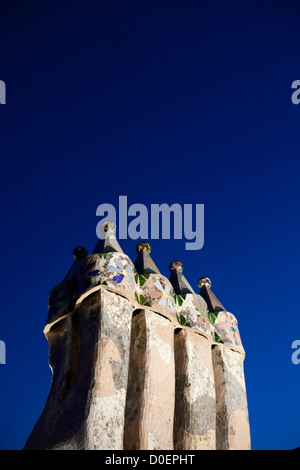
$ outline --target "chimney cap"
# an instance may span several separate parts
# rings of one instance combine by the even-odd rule
[[[211,280],[207,277],[201,277],[198,281],[198,286],[200,289],[204,287],[211,288]]]
[[[182,262],[178,261],[179,260],[175,260],[170,263],[169,268],[170,272],[175,271],[181,272],[182,274],[183,270],[183,266]]]
[[[137,253],[142,253],[144,251],[149,254],[151,253],[151,247],[149,243],[144,241],[141,242],[136,245],[136,249]]]

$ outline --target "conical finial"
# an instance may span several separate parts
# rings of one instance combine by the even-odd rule
[[[73,251],[73,258],[76,260],[82,259],[88,255],[88,252],[86,248],[84,247],[76,247]]]
[[[183,271],[183,265],[180,261],[176,260],[177,261],[172,261],[169,266],[169,268],[170,272],[174,271],[182,273]]]
[[[119,252],[123,253],[123,251],[115,237],[116,229],[116,224],[113,222],[105,221],[101,226],[102,237],[98,241],[93,251],[93,253]]]
[[[198,286],[200,289],[204,287],[211,288],[211,280],[207,277],[201,277],[198,281]]]
[[[136,250],[138,254],[143,252],[144,251],[149,254],[151,253],[151,247],[149,243],[144,241],[141,242],[136,245]]]
[[[213,312],[226,311],[225,307],[224,307],[211,290],[211,280],[207,277],[201,277],[198,281],[198,285],[200,289],[200,294],[205,301],[206,301],[209,311],[209,312]]]
[[[84,258],[88,256],[88,252],[86,248],[84,247],[79,246],[74,249],[72,254],[73,254],[74,261],[71,266],[64,279],[64,283],[65,282],[73,284],[74,288],[75,289],[78,284],[79,283],[81,278],[80,269],[81,262]]]
[[[176,261],[172,261],[169,266],[169,269],[171,273],[169,278],[170,282],[174,288],[175,294],[180,295],[191,293],[193,294],[194,292],[192,288],[183,274],[183,263],[177,260]]]
[[[160,274],[160,273],[157,267],[152,259],[150,255],[151,251],[151,247],[149,243],[144,241],[138,243],[136,247],[137,257],[134,264],[136,270],[138,274],[146,274],[150,273],[155,274]]]

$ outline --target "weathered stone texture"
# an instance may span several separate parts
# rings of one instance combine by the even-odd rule
[[[45,330],[49,345],[49,362],[53,375],[49,396],[42,414],[27,441],[24,449],[68,449],[147,450],[250,449],[250,436],[242,354],[223,344],[213,345],[209,337],[186,327],[174,329],[175,324],[172,320],[150,309],[136,309],[130,300],[105,288],[93,292],[81,301],[73,313],[56,321]]]
[[[25,449],[37,448],[76,449],[118,449],[122,448],[126,392],[130,343],[130,329],[132,306],[128,300],[104,290],[96,293],[84,300],[76,312],[79,319],[80,340],[73,341],[75,352],[70,350],[67,337],[67,320],[54,325],[48,334],[50,349],[50,361],[53,372],[53,379],[47,402],[39,420],[27,441]],[[73,382],[66,386],[67,371],[71,370],[76,365],[76,374],[71,375]],[[73,366],[68,365],[72,356],[77,359]],[[80,359],[78,360],[78,349],[80,349]]]
[[[238,329],[237,319],[226,310],[207,286],[211,281],[204,277],[206,284],[200,286],[200,295],[196,294],[182,273],[182,262],[172,262],[170,281],[159,272],[148,252],[148,243],[142,244],[135,267],[128,256],[124,254],[114,237],[114,224],[108,223],[103,227],[110,236],[99,242],[91,256],[82,246],[75,249],[76,258],[63,281],[52,289],[49,298],[47,323],[44,330],[49,346],[49,363],[53,373],[49,394],[43,411],[27,441],[25,449],[155,450],[250,449],[250,435],[243,365],[244,351]]]
[[[172,323],[167,319],[149,310],[141,310],[138,314],[134,315],[132,325],[131,356],[130,360],[128,394],[127,399],[124,444],[125,449],[149,450],[173,448],[173,428],[175,385],[174,342],[174,329]]]
[[[92,381],[90,389],[90,401],[86,410],[87,414],[85,422],[85,446],[89,449],[122,449],[125,404],[127,383],[130,342],[130,328],[132,304],[126,299],[104,290],[101,294],[101,319],[100,332],[95,350]]]
[[[101,227],[100,239],[90,255],[85,247],[78,247],[73,250],[74,261],[62,282],[53,288],[48,298],[48,315],[44,332],[49,344],[49,362],[52,372],[52,382],[44,409],[25,445],[25,449],[146,450],[250,449],[250,435],[243,365],[244,353],[236,317],[226,310],[211,290],[211,280],[203,276],[198,282],[200,293],[196,294],[183,273],[183,264],[177,260],[170,263],[170,281],[161,273],[150,256],[151,248],[148,242],[140,242],[137,246],[137,257],[135,265],[123,251],[115,237],[116,224],[106,220]]]
[[[217,415],[216,424],[216,448],[223,450],[228,449],[245,450],[250,449],[250,435],[247,400],[246,395],[243,364],[243,357],[240,353],[224,347],[220,346],[214,346],[212,351],[216,394],[216,411]]]
[[[211,450],[215,449],[215,424],[216,420],[215,405],[215,393],[213,372],[211,354],[211,345],[207,338],[188,330],[180,330],[175,336],[175,356],[176,384],[175,407],[174,432],[174,448],[177,450],[187,450],[204,449]]]

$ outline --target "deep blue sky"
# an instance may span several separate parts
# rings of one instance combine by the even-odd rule
[[[0,449],[21,449],[44,406],[51,380],[47,342],[43,334],[47,313],[47,297],[52,287],[60,282],[71,265],[73,248],[81,244],[92,250],[96,242],[96,207],[103,202],[117,205],[119,195],[127,195],[129,204],[180,203],[205,204],[205,245],[200,251],[185,251],[185,240],[150,240],[153,258],[162,273],[169,277],[168,265],[174,258],[183,261],[185,274],[196,291],[198,277],[205,275],[211,278],[213,291],[229,311],[236,315],[246,353],[245,371],[253,449],[289,449],[300,446],[300,411],[299,406],[300,366],[291,362],[291,343],[300,337],[298,300],[299,286],[299,151],[300,107],[291,103],[291,82],[300,78],[299,63],[300,40],[299,19],[300,9],[296,1],[157,1],[82,1],[1,2],[0,21],[0,79],[6,82],[8,104],[0,106],[1,192],[1,238],[2,254],[0,336],[7,348],[7,365],[0,365]],[[120,244],[134,262],[136,241],[127,239]]]

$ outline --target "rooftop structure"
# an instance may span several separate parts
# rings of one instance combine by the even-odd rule
[[[83,247],[78,247],[73,251],[74,261],[62,282],[52,289],[49,298],[48,316],[44,332],[49,344],[49,362],[53,375],[49,394],[43,411],[25,445],[25,449],[190,450],[205,449],[250,449],[250,434],[243,364],[245,355],[235,316],[226,309],[212,292],[210,278],[202,277],[198,280],[199,293],[195,293],[183,273],[183,264],[177,260],[170,262],[170,279],[161,274],[153,260],[149,243],[141,241],[137,246],[137,256],[134,263],[122,250],[115,236],[116,226],[107,221],[103,226],[103,239],[99,239],[91,254]]]

